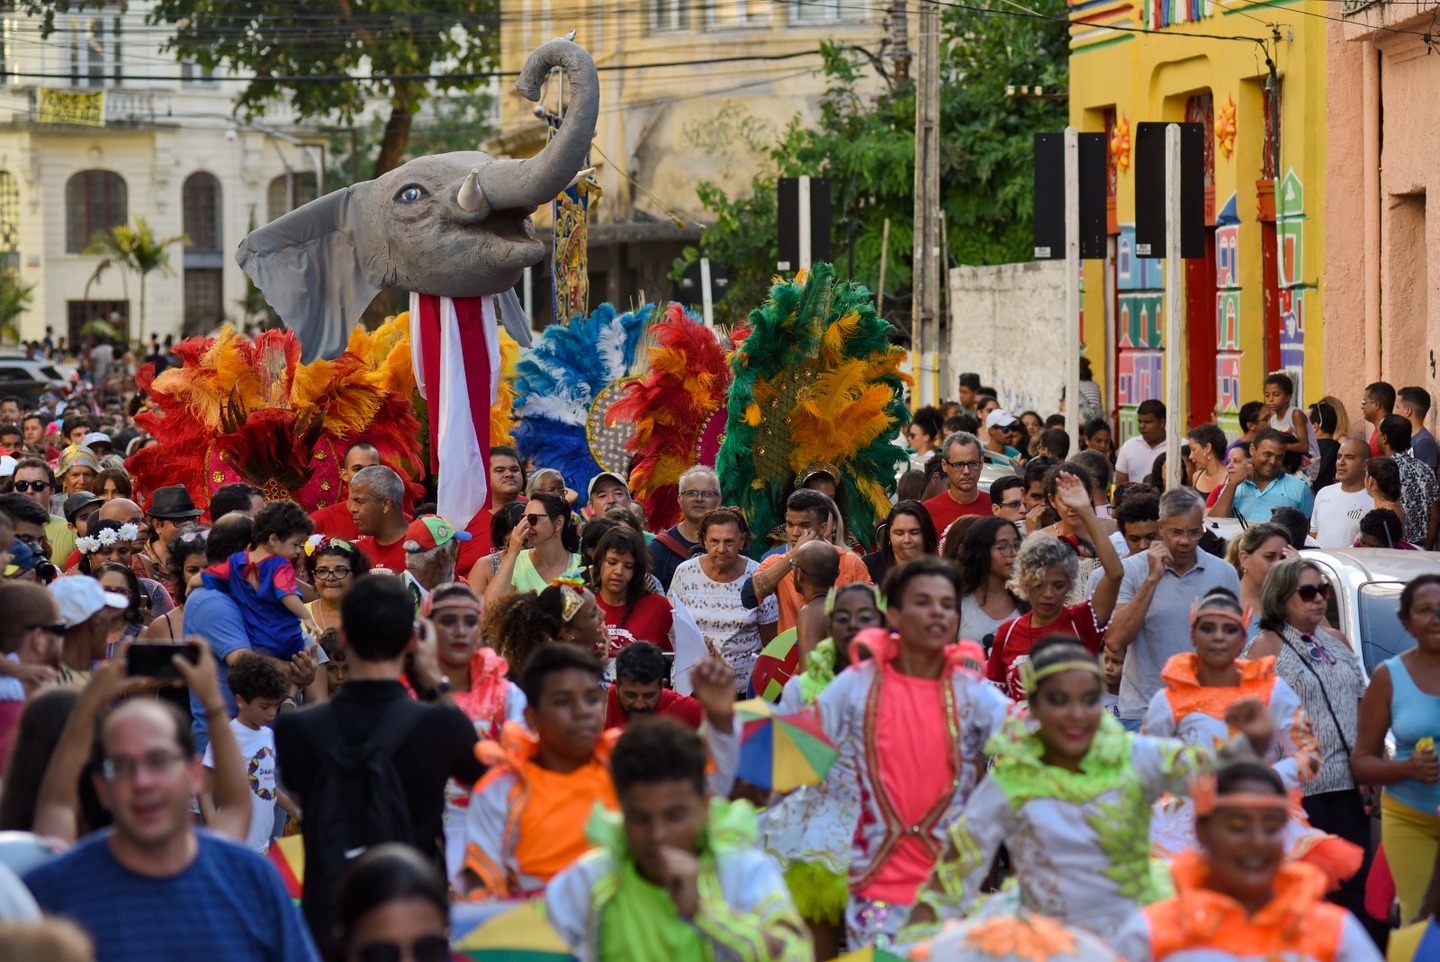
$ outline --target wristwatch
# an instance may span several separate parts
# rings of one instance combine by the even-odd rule
[[[448,678],[442,677],[436,685],[425,691],[417,692],[420,699],[425,702],[433,702],[451,693],[452,687]]]

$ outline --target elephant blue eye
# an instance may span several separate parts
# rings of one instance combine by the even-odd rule
[[[416,185],[408,185],[400,190],[397,194],[395,200],[404,204],[413,204],[418,202],[424,198],[429,196],[429,192],[423,187]]]

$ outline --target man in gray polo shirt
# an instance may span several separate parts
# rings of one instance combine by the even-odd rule
[[[1138,732],[1152,696],[1162,687],[1161,670],[1172,655],[1191,651],[1190,616],[1192,605],[1213,588],[1221,587],[1239,595],[1238,577],[1232,565],[1199,549],[1203,529],[1204,502],[1192,489],[1185,488],[1168,491],[1160,497],[1159,514],[1160,538],[1147,552],[1123,559],[1124,573],[1117,600],[1118,606],[1106,633],[1105,644],[1112,653],[1125,659],[1119,695],[1120,719],[1127,729]]]

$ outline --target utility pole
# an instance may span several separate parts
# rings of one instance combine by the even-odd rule
[[[909,82],[911,56],[908,41],[908,21],[907,0],[892,0],[889,12],[890,42],[893,50],[893,71],[894,83],[897,87]]]
[[[938,382],[940,287],[942,282],[940,251],[940,170],[939,118],[940,110],[939,58],[940,7],[938,3],[921,3],[918,13],[916,91],[914,244],[912,335],[913,370],[916,377],[919,404],[938,404],[940,394]]]

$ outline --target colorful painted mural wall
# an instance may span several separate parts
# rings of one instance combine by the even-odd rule
[[[1140,122],[1199,122],[1206,128],[1206,258],[1186,262],[1184,302],[1189,333],[1184,346],[1183,424],[1218,418],[1233,436],[1241,404],[1261,398],[1264,375],[1274,368],[1288,370],[1297,382],[1297,403],[1311,403],[1322,394],[1320,342],[1322,251],[1319,241],[1324,179],[1325,19],[1325,0],[1263,4],[1209,0],[1142,0],[1136,4],[1080,0],[1072,6],[1071,121],[1081,130],[1107,133],[1109,148],[1111,258],[1085,263],[1083,340],[1097,372],[1108,369],[1114,381],[1106,395],[1115,405],[1122,437],[1134,433],[1134,408],[1146,398],[1165,398],[1163,261],[1134,256],[1134,129]],[[1264,22],[1277,21],[1283,40],[1269,46],[1278,69],[1276,83],[1270,84],[1261,42],[1270,36]],[[1269,277],[1275,307],[1266,324],[1266,245],[1272,252]],[[1261,223],[1263,200],[1274,188],[1274,223]],[[1165,32],[1158,36],[1115,29],[1138,26]],[[1267,90],[1279,90],[1274,124]],[[1280,176],[1274,164],[1277,137]]]

